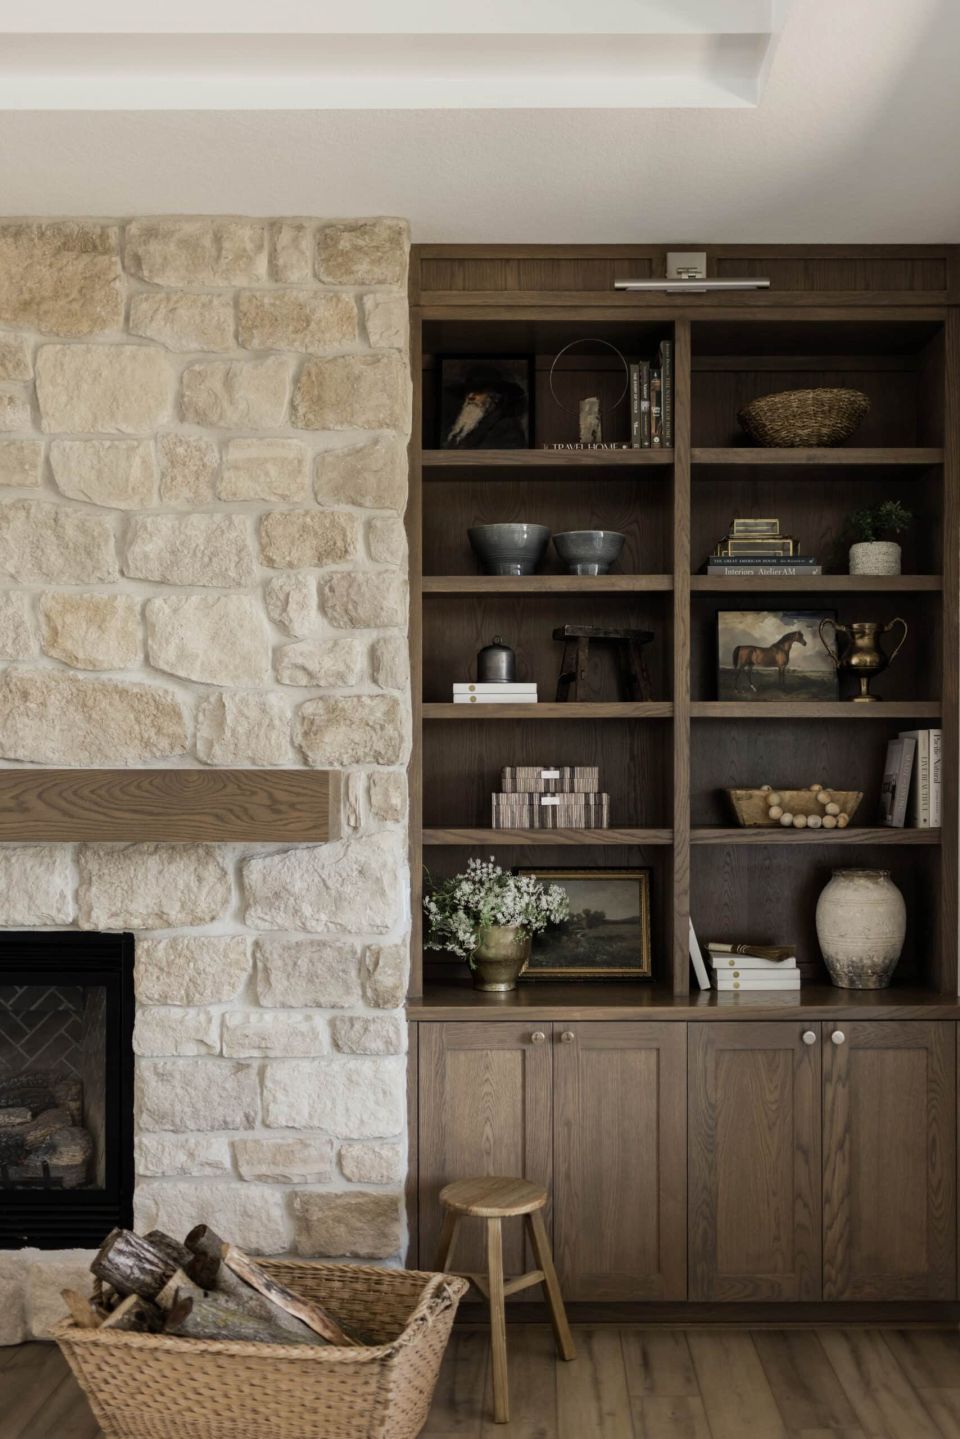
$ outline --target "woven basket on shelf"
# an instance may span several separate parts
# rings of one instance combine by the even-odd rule
[[[835,446],[841,443],[852,435],[870,409],[870,401],[866,395],[854,389],[821,387],[768,394],[755,399],[738,411],[738,420],[745,431],[761,446],[774,448]]]
[[[280,1282],[322,1304],[378,1341],[375,1347],[351,1348],[274,1345],[82,1329],[65,1319],[53,1333],[83,1390],[105,1435],[133,1439],[414,1439],[425,1423],[456,1309],[468,1283],[454,1276],[357,1266],[262,1260],[263,1267]]]

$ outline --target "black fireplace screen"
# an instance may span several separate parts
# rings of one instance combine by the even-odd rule
[[[128,935],[37,933],[0,935],[0,1247],[74,1247],[97,1243],[113,1225],[129,1223],[132,1198],[132,977],[133,937]]]

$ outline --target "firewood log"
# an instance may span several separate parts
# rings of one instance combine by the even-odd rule
[[[361,1341],[346,1332],[338,1321],[320,1305],[288,1289],[276,1281],[249,1256],[225,1242],[220,1253],[224,1264],[236,1275],[247,1282],[263,1296],[301,1321],[332,1344],[345,1347],[360,1347]]]
[[[184,1296],[168,1313],[164,1331],[166,1334],[205,1339],[234,1340],[263,1343],[304,1344],[316,1342],[315,1338],[300,1338],[287,1334],[280,1335],[275,1326],[233,1305],[230,1301],[215,1294],[209,1294],[203,1297]]]
[[[185,1244],[194,1252],[194,1263],[186,1269],[191,1278],[205,1289],[222,1296],[237,1308],[271,1323],[279,1331],[276,1342],[287,1342],[281,1335],[291,1336],[289,1342],[326,1343],[325,1339],[301,1321],[263,1296],[221,1262],[220,1253],[224,1246],[224,1240],[206,1225],[199,1225],[186,1236]]]
[[[145,1242],[150,1244],[162,1253],[178,1268],[186,1269],[192,1258],[191,1252],[186,1246],[176,1239],[163,1231],[157,1230],[152,1230],[142,1236]]]
[[[20,1163],[27,1155],[26,1136],[27,1125],[21,1124],[7,1129],[0,1128],[0,1164],[7,1165]]]
[[[17,1164],[8,1166],[8,1178],[14,1183],[23,1181],[38,1182],[47,1178],[58,1181],[62,1188],[76,1188],[88,1183],[90,1164],[93,1154],[93,1139],[85,1129],[73,1128],[62,1128],[47,1136],[32,1151],[28,1150]]]
[[[49,1082],[57,1107],[65,1108],[70,1112],[72,1124],[80,1127],[83,1122],[83,1084],[80,1078],[70,1075],[56,1075]]]
[[[202,1298],[205,1291],[191,1281],[185,1271],[178,1268],[156,1296],[155,1301],[157,1307],[166,1312],[172,1309],[178,1300],[185,1297]]]
[[[0,1109],[0,1130],[26,1123],[30,1121],[31,1115],[30,1110],[25,1107],[13,1107],[5,1109]]]
[[[122,1300],[108,1315],[100,1326],[101,1329],[111,1329],[136,1332],[161,1332],[163,1325],[163,1315],[153,1304],[136,1294],[130,1294]]]
[[[102,1323],[102,1319],[91,1302],[76,1291],[70,1288],[61,1290],[61,1295],[75,1324],[80,1328],[89,1329],[99,1328]]]
[[[125,1297],[135,1293],[152,1301],[178,1268],[161,1250],[131,1231],[115,1229],[106,1239],[91,1264],[91,1271]]]
[[[71,1128],[72,1124],[70,1113],[66,1108],[54,1107],[43,1111],[29,1122],[24,1132],[28,1151],[33,1151],[39,1148],[45,1140],[58,1131]]]

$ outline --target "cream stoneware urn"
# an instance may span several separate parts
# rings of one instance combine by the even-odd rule
[[[906,911],[903,896],[886,870],[844,869],[835,871],[819,897],[816,913],[816,925],[819,944],[834,985],[848,989],[880,989],[888,986],[902,951],[906,927]]]

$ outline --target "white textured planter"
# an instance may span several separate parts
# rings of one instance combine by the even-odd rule
[[[895,575],[901,573],[901,547],[899,543],[887,541],[857,542],[850,547],[849,556],[849,574],[874,575]]]
[[[887,870],[845,869],[835,871],[819,897],[816,913],[818,941],[834,985],[849,989],[878,989],[888,986],[902,950],[906,926],[906,912],[903,897]]]

